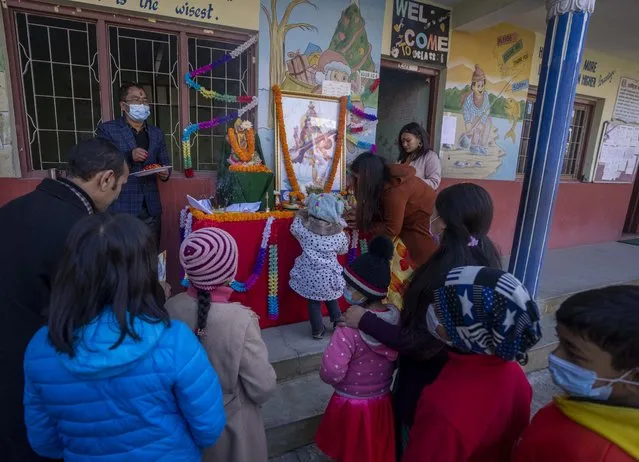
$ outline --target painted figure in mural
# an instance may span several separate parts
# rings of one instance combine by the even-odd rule
[[[346,82],[350,82],[351,86],[351,92],[358,95],[361,91],[361,75],[357,71],[353,76],[353,72],[344,55],[336,51],[330,49],[323,52],[320,56],[317,63],[317,70],[315,74],[315,79],[318,86],[313,91],[320,94],[322,93],[322,85],[324,81]]]
[[[491,108],[489,98],[485,88],[486,84],[486,75],[477,63],[472,75],[471,90],[464,98],[462,107],[465,125],[465,131],[460,140],[460,145],[464,148],[470,147],[471,153],[481,155],[488,155],[487,148],[492,128],[492,120],[490,116],[490,110]]]

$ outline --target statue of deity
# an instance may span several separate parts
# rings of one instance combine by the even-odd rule
[[[255,133],[251,122],[247,120],[242,121],[239,117],[234,124],[234,128],[229,128],[227,133],[226,140],[232,151],[228,155],[226,161],[231,165],[243,165],[247,166],[254,165],[263,165],[263,158],[258,138]]]

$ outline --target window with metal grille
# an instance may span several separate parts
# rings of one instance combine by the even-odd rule
[[[96,27],[93,23],[24,13],[17,13],[16,24],[26,122],[26,136],[31,156],[31,166],[35,171],[59,167],[64,164],[66,152],[80,140],[92,137],[95,129],[100,121],[100,105],[97,60]]]
[[[237,58],[215,68],[211,73],[198,77],[198,83],[207,88],[221,94],[240,95],[248,95],[249,75],[249,54],[245,53]],[[192,137],[192,155],[194,168],[200,170],[215,170],[221,161],[224,150],[225,138],[228,125],[219,125],[211,130],[198,132]],[[189,56],[189,70],[193,70],[222,58],[226,52],[230,51],[238,45],[235,44],[197,38],[189,38],[188,44]],[[225,116],[238,110],[239,105],[227,103],[205,98],[199,92],[191,91],[189,98],[189,108],[190,124]]]
[[[595,104],[591,101],[579,99],[574,105],[567,143],[564,153],[564,159],[562,167],[561,175],[565,177],[576,178],[578,179],[582,174],[583,161],[585,157],[588,139],[591,126],[591,122]],[[524,174],[527,155],[531,133],[531,128],[533,108],[536,100],[536,93],[531,93],[528,97],[526,104],[522,130],[522,135],[518,157],[517,170],[517,174]]]
[[[227,115],[238,110],[241,105],[205,99],[197,92],[185,86],[183,78],[185,72],[213,62],[248,39],[250,34],[216,29],[215,40],[186,33],[184,24],[165,22],[152,25],[138,18],[59,6],[53,11],[44,13],[39,5],[10,5],[7,34],[11,36],[8,49],[10,60],[18,65],[21,75],[11,75],[16,111],[18,137],[24,140],[25,150],[21,152],[21,162],[27,171],[40,171],[63,166],[67,150],[81,140],[93,137],[99,123],[120,116],[119,89],[123,83],[136,82],[146,91],[151,107],[150,122],[162,129],[175,169],[180,169],[182,164],[181,139],[183,130],[187,125]],[[219,66],[210,73],[197,77],[200,84],[219,93],[234,95],[252,95],[256,94],[255,49],[250,49],[239,57]],[[212,130],[198,132],[191,137],[193,165],[198,170],[216,170],[222,157],[227,126],[219,126]],[[253,120],[255,111],[245,116]]]
[[[179,93],[182,82],[178,75],[178,66],[177,35],[111,26],[109,32],[110,69],[113,100],[113,114],[118,117],[121,113],[119,95],[119,90],[122,84],[134,82],[140,85],[146,92],[151,110],[151,114],[148,122],[157,126],[163,131],[167,148],[171,154],[173,165],[180,165],[181,147],[179,108]]]

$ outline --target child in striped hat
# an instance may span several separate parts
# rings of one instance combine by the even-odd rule
[[[395,447],[392,404],[390,389],[397,353],[357,329],[346,327],[336,329],[324,354],[320,371],[322,380],[336,389],[323,417],[316,438],[316,445],[332,459],[341,462],[386,462],[395,460]],[[391,325],[398,325],[400,312],[395,306],[381,303],[387,297],[390,280],[390,263],[394,250],[393,242],[385,236],[379,236],[370,241],[368,253],[362,255],[344,269],[345,288],[344,297],[350,304],[362,306]]]
[[[191,327],[202,343],[218,375],[223,392],[227,422],[225,430],[215,446],[205,450],[202,461],[255,462],[267,462],[267,446],[260,406],[266,402],[276,389],[276,375],[268,359],[267,348],[262,339],[257,316],[251,309],[230,301],[232,290],[227,286],[235,277],[238,266],[238,247],[233,237],[225,231],[215,228],[205,228],[191,233],[181,245],[179,257],[189,281],[188,291],[169,299],[165,306],[172,318],[181,320]]]

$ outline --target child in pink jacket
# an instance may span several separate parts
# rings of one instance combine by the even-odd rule
[[[329,403],[321,422],[316,437],[317,446],[332,459],[341,462],[391,462],[395,460],[394,424],[390,389],[397,353],[357,329],[342,327],[336,330],[324,354],[320,371],[321,379],[335,388],[335,392]],[[380,236],[373,239],[369,245],[369,252],[359,257],[344,269],[345,288],[344,297],[349,304],[363,306],[390,324],[399,324],[400,314],[394,305],[386,305],[381,302],[386,297],[390,280],[390,264],[393,254],[393,243],[386,237]]]

